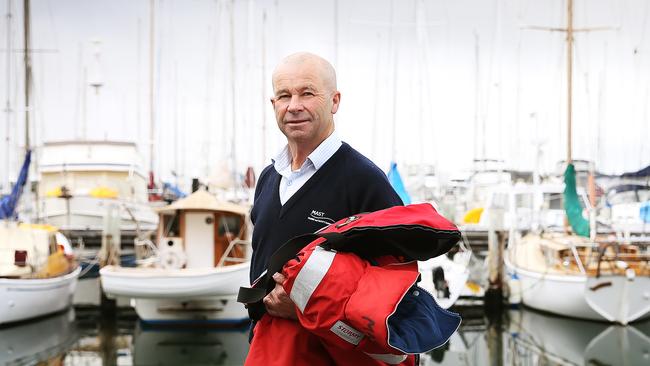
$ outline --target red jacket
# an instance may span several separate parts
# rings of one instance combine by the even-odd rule
[[[327,239],[319,238],[309,244],[283,266],[282,271],[288,280],[282,285],[297,307],[298,322],[264,315],[256,325],[246,365],[355,365],[415,365],[415,355],[438,347],[445,343],[460,324],[460,317],[439,307],[431,295],[416,285],[419,275],[417,261],[406,261],[399,256],[384,255],[368,260],[354,253],[324,248]],[[346,224],[364,231],[363,221],[383,230],[381,213],[367,219],[357,222],[362,216],[356,216],[332,225],[322,232],[339,232]],[[438,214],[429,206],[413,205],[405,207],[388,209],[391,220],[398,217],[401,222],[410,221],[403,214]],[[443,219],[438,228],[455,228]]]

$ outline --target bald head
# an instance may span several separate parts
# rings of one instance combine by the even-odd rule
[[[337,90],[336,73],[332,65],[325,59],[317,55],[306,52],[298,52],[290,55],[284,58],[276,67],[273,73],[272,79],[274,90],[276,89],[276,80],[278,75],[292,69],[304,68],[308,68],[315,71],[320,78],[327,92],[333,92]]]
[[[333,132],[335,128],[333,118],[338,109],[341,95],[336,89],[336,77],[334,69],[331,64],[321,57],[310,53],[296,53],[284,58],[275,69],[273,73],[273,89],[274,95],[270,100],[273,106],[280,131],[287,137],[288,145],[292,155],[292,169],[298,169],[310,153]]]

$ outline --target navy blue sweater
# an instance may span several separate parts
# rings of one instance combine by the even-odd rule
[[[279,187],[281,176],[271,164],[262,171],[257,184],[251,218],[254,225],[252,240],[251,282],[263,273],[273,252],[288,240],[296,236],[314,232],[333,222],[358,213],[374,211],[398,205],[402,205],[402,201],[390,185],[384,173],[372,162],[344,142],[333,156],[282,206],[279,197]]]

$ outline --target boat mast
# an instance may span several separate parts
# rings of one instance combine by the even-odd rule
[[[154,147],[155,125],[154,90],[154,47],[155,13],[154,9],[155,5],[155,0],[150,0],[150,21],[149,38],[150,42],[149,47],[149,121],[150,125],[149,144],[149,174],[150,180],[153,176],[154,168]]]
[[[567,42],[566,41],[567,49],[567,164],[572,164],[572,79],[573,31],[573,0],[567,0],[567,26],[566,30]]]
[[[31,27],[30,20],[31,16],[30,7],[30,0],[24,0],[24,53],[25,75],[25,93],[25,147],[24,151],[26,156],[27,152],[31,150],[30,135],[30,114],[32,110],[31,103],[32,70],[31,63]],[[40,222],[40,216],[38,180],[34,180],[34,186],[31,188],[34,193],[35,219],[36,222]],[[32,166],[35,173],[38,173],[38,161],[37,154],[33,154],[32,161]]]
[[[547,27],[539,26],[530,26],[524,27],[529,29],[551,31],[566,32],[567,62],[567,164],[572,163],[572,81],[573,47],[574,40],[573,37],[574,33],[581,32],[586,32],[602,30],[610,30],[613,28],[604,26],[600,27],[581,28],[575,29],[573,23],[573,0],[567,0],[567,24],[566,28]]]
[[[11,90],[10,86],[11,70],[12,42],[11,33],[11,23],[12,15],[11,11],[12,7],[12,0],[7,0],[6,25],[7,29],[6,30],[6,104],[5,111],[6,115],[5,142],[5,165],[6,173],[4,178],[3,187],[2,186],[3,191],[9,192],[10,178],[10,136],[11,114],[12,113],[10,96]]]
[[[25,100],[25,154],[30,148],[30,119],[31,105],[30,99],[32,78],[30,41],[31,37],[30,28],[30,0],[24,0],[24,50],[25,80],[24,94]]]
[[[234,20],[235,12],[235,1],[231,0],[230,7],[230,70],[232,112],[232,132],[231,151],[232,167],[233,181],[235,185],[235,192],[239,192],[239,183],[237,171],[236,144],[237,139],[236,130],[237,123],[236,91],[236,81],[235,46],[235,38],[234,34],[235,30]]]

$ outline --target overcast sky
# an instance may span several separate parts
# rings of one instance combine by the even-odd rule
[[[566,0],[362,0],[340,1],[304,0],[155,0],[154,7],[155,171],[166,179],[174,169],[187,178],[211,175],[220,164],[236,164],[239,171],[252,164],[258,173],[285,141],[276,126],[269,101],[271,71],[280,58],[295,51],[313,51],[332,61],[337,70],[342,102],[335,119],[339,136],[387,170],[392,159],[402,164],[433,164],[446,175],[471,167],[472,158],[502,158],[510,169],[533,170],[539,145],[542,170],[550,170],[557,161],[566,157],[566,34],[533,29],[529,26],[566,27]],[[32,39],[34,74],[34,143],[79,138],[137,141],[146,162],[149,157],[149,36],[150,0],[32,0]],[[599,170],[616,174],[650,165],[650,90],[650,0],[575,0],[575,28],[609,28],[574,35],[574,158],[594,159]],[[5,51],[8,37],[12,48],[8,70],[6,51],[0,57],[0,99],[4,105],[9,97],[12,113],[2,115],[1,165],[7,173],[5,154],[10,153],[10,171],[16,171],[24,133],[22,1],[1,0],[0,41]],[[13,14],[7,38],[7,6]],[[9,126],[9,150],[5,145]]]

